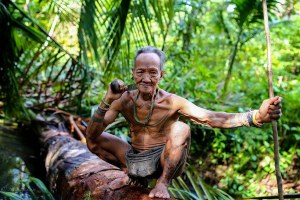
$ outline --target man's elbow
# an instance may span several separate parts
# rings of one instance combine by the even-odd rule
[[[90,143],[91,143],[96,140],[97,136],[97,133],[94,131],[87,129],[86,134],[87,140],[87,144]]]
[[[93,136],[92,132],[91,128],[92,127],[88,126],[86,131],[86,135],[88,139],[92,139],[92,134]]]
[[[94,139],[88,138],[87,139],[87,146],[89,150],[93,153],[97,152],[96,151],[97,145]]]

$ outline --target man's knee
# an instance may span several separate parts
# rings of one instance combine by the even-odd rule
[[[183,122],[179,121],[178,121],[171,125],[171,129],[169,134],[169,138],[167,138],[172,140],[172,142],[180,144],[183,143],[189,143],[191,135],[190,126]]]
[[[99,141],[87,140],[87,146],[90,151],[94,154],[95,154],[100,158],[103,160],[108,161],[106,162],[115,161],[115,156],[110,153],[106,150],[105,150]]]

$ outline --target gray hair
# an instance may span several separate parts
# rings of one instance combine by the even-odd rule
[[[134,58],[134,68],[135,66],[136,60],[138,56],[139,55],[143,53],[153,53],[157,54],[160,59],[160,70],[164,70],[164,63],[166,59],[166,56],[164,52],[159,49],[152,46],[145,46],[147,47],[143,47],[137,50],[137,51]]]

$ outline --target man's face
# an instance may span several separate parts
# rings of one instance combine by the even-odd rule
[[[164,73],[165,72],[160,70],[160,59],[158,55],[154,53],[141,53],[136,59],[135,67],[133,70],[133,75],[137,88],[141,93],[152,94],[153,94],[158,86],[158,84]]]

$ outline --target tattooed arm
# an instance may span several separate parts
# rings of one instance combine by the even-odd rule
[[[102,133],[109,124],[113,122],[116,118],[119,112],[118,109],[119,105],[118,100],[117,100],[113,102],[110,108],[108,108],[102,101],[98,107],[97,111],[94,113],[88,124],[87,131],[87,137],[92,140]]]
[[[210,127],[219,128],[231,128],[243,126],[248,126],[249,124],[247,119],[250,115],[247,113],[233,113],[217,112],[204,109],[197,106],[187,100],[183,98],[178,96],[174,96],[174,105],[176,110],[177,108],[178,113],[187,117],[194,122],[202,124]],[[258,111],[254,113],[255,121],[257,124],[261,124],[271,122],[272,120],[276,120],[280,118],[281,114],[281,97],[275,97],[270,99],[263,101]]]
[[[111,86],[108,87],[108,90],[105,96],[99,105],[97,110],[93,115],[90,121],[89,122],[87,129],[87,135],[88,139],[92,140],[101,134],[110,123],[113,123],[121,109],[122,105],[120,99],[120,98],[127,88],[123,81],[119,80],[118,79],[119,85],[118,91],[114,93],[111,88]]]

